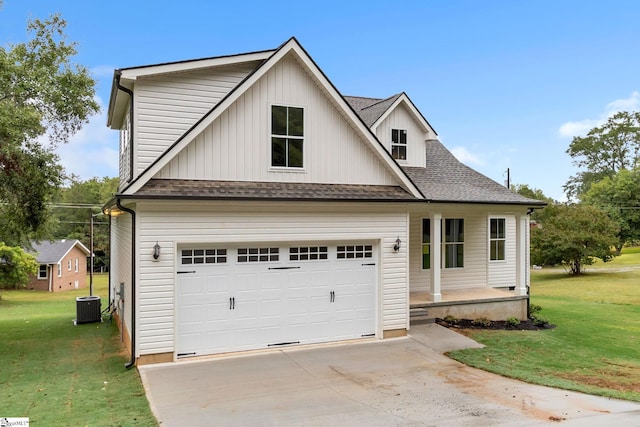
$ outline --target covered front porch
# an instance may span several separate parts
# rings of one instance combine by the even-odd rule
[[[527,207],[485,205],[451,204],[437,206],[431,205],[427,211],[423,206],[415,207],[410,216],[409,262],[410,266],[410,307],[413,321],[418,318],[436,319],[449,315],[457,318],[503,320],[509,317],[516,317],[524,321],[527,316],[529,271],[528,260],[529,236],[529,217]]]

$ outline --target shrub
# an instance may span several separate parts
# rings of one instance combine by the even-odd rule
[[[534,318],[534,315],[542,310],[542,308],[540,305],[536,304],[530,304],[529,307],[529,311],[530,317]]]
[[[445,322],[451,324],[457,324],[459,321],[459,319],[454,316],[450,315],[448,315],[443,318],[444,323]]]
[[[533,324],[536,326],[544,326],[548,324],[549,323],[547,319],[545,317],[539,316],[537,316],[533,318]]]
[[[8,246],[0,241],[0,259],[2,259],[0,266],[0,288],[21,288],[26,287],[30,274],[36,274],[38,270],[38,265],[34,256],[25,252],[22,248]]]
[[[510,316],[512,317],[507,318],[505,322],[506,326],[513,327],[515,327],[519,325],[520,324],[520,320],[516,317],[514,316]]]
[[[481,318],[480,318],[472,320],[472,324],[475,326],[483,327],[487,327],[491,325],[491,320],[490,320],[485,317]]]

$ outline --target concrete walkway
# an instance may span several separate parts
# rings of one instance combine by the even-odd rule
[[[139,369],[151,406],[162,426],[209,426],[213,425],[268,426],[526,426],[552,425],[577,426],[604,426],[609,425],[640,426],[640,405],[633,403],[527,384],[465,366],[444,356],[441,352],[480,345],[463,336],[434,324],[413,326],[409,337],[311,348],[291,348],[232,357],[143,366]]]

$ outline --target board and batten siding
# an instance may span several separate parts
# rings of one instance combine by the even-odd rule
[[[132,227],[131,215],[126,213],[112,218],[111,231],[111,238],[112,252],[110,271],[110,287],[117,305],[118,314],[130,337],[131,335],[131,283],[132,279],[131,274],[131,264],[132,260],[131,253],[131,235]],[[120,283],[124,283],[124,298],[118,296],[114,293],[119,291],[120,287]],[[122,299],[124,299],[124,304],[122,303]]]
[[[398,237],[406,243],[407,216],[403,208],[370,204],[310,203],[306,204],[293,202],[285,207],[282,203],[200,203],[140,202],[138,206],[139,230],[139,273],[138,292],[139,346],[140,354],[154,354],[174,351],[176,296],[176,281],[177,245],[200,243],[245,243],[373,241],[378,245],[378,280],[377,329],[381,337],[382,330],[408,329],[408,276],[406,247],[395,253],[392,246]],[[161,247],[160,259],[154,262],[152,258],[153,247],[157,242]]]
[[[312,79],[292,56],[287,56],[271,68],[265,75],[249,88],[225,111],[157,174],[155,178],[275,182],[303,182],[348,184],[397,185],[397,180],[385,167],[360,134],[356,131],[333,105],[332,101]],[[271,168],[271,105],[280,105],[300,107],[304,108],[304,168],[297,169]]]
[[[488,228],[490,218],[505,218],[505,260],[488,261],[488,286],[495,287],[508,287],[516,285],[516,220],[514,215],[501,215],[497,214],[488,216],[487,223]],[[487,233],[487,240],[491,237]],[[490,258],[487,254],[487,260]],[[487,231],[489,234],[489,227]]]
[[[425,144],[425,140],[429,139],[429,134],[422,129],[415,120],[412,113],[409,112],[403,104],[401,104],[391,112],[377,127],[375,131],[378,138],[388,151],[391,152],[392,133],[392,129],[402,129],[407,131],[407,160],[397,160],[398,163],[404,166],[426,167]]]
[[[202,70],[139,78],[135,84],[134,108],[135,118],[136,170],[139,175],[172,144],[213,107],[259,65],[259,61],[245,63]]]

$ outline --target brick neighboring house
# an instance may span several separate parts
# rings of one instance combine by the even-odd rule
[[[27,288],[33,290],[57,292],[87,287],[87,258],[91,252],[79,240],[64,240],[46,241],[38,243],[33,243],[31,252],[35,254],[39,267],[38,273],[30,278]]]

